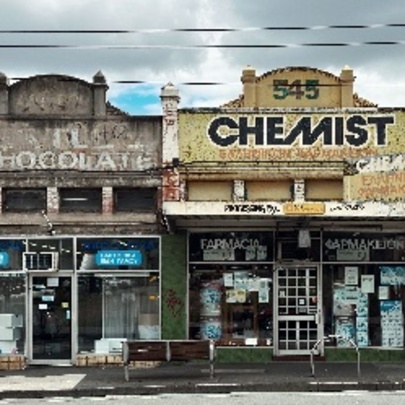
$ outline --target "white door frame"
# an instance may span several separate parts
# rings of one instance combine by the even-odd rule
[[[322,275],[320,263],[304,263],[300,262],[294,263],[286,262],[288,263],[279,263],[275,265],[274,274],[274,292],[273,297],[274,319],[274,356],[302,355],[310,355],[311,350],[317,341],[321,340],[323,336],[322,292]],[[298,313],[292,314],[280,313],[279,299],[283,289],[286,290],[286,287],[279,285],[279,270],[283,269],[316,269],[316,299],[315,308],[309,313],[304,313],[301,315]],[[300,322],[307,323],[307,325],[313,324],[316,329],[316,340],[308,338],[308,347],[304,349],[298,347],[295,349],[291,349],[280,347],[279,343],[280,333],[280,322],[288,322],[291,324],[291,322],[296,322],[295,333],[296,342],[300,342]],[[317,348],[315,354],[323,355],[325,350],[322,343]],[[309,300],[308,282],[306,285],[306,297],[303,298]],[[293,334],[292,329],[289,335]]]

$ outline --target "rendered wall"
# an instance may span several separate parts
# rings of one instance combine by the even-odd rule
[[[187,241],[186,234],[178,233],[175,235],[162,235],[162,263],[161,280],[162,292],[161,296],[162,314],[162,339],[187,339],[187,273],[186,259]]]

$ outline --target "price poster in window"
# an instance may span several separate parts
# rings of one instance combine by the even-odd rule
[[[358,267],[351,266],[347,266],[346,268],[345,266],[345,285],[357,285],[358,283]]]
[[[374,275],[361,275],[361,292],[366,293],[373,293],[375,292],[375,288]]]

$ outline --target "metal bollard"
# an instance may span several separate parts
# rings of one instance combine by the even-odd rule
[[[315,377],[314,355],[317,348],[322,342],[329,341],[332,339],[342,339],[347,342],[349,343],[355,348],[357,356],[357,374],[359,379],[361,375],[360,364],[360,352],[358,347],[355,342],[351,339],[348,339],[343,336],[339,335],[327,335],[329,336],[325,336],[317,341],[313,347],[310,352],[310,359],[311,377]]]

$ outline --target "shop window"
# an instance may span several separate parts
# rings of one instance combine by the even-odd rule
[[[0,341],[2,342],[1,349],[3,355],[7,354],[24,353],[25,333],[25,313],[26,291],[25,276],[13,274],[2,274],[0,277]]]
[[[341,201],[343,198],[343,180],[341,179],[333,180],[335,179],[318,179],[314,180],[305,180],[305,199],[309,201],[330,201],[334,200]]]
[[[272,265],[227,265],[223,266],[208,264],[206,265],[190,265],[190,301],[189,338],[194,339],[215,339],[219,345],[242,345],[249,344],[249,339],[253,341],[255,345],[272,345],[273,333],[273,301],[272,294],[273,288]]]
[[[156,198],[157,192],[156,188],[115,188],[114,191],[114,208],[116,212],[154,212],[156,209]]]
[[[59,188],[60,204],[60,212],[63,213],[73,212],[92,213],[100,213],[102,210],[102,188]]]
[[[233,187],[233,182],[228,182],[218,181],[214,182],[202,181],[200,182],[197,181],[193,182],[188,182],[187,185],[188,201],[232,201]]]
[[[367,347],[402,348],[404,343],[405,273],[405,239],[403,234],[365,233],[326,233],[323,238],[324,250],[324,260],[330,262],[323,265],[323,310],[325,334],[339,335],[345,338],[334,340],[328,344],[340,347],[350,347],[349,339],[354,341],[359,347]]]
[[[12,270],[15,271],[22,271],[23,267],[23,253],[26,249],[26,241],[23,239],[0,239],[0,271]]]
[[[291,190],[293,186],[293,181],[288,180],[286,181],[252,181],[246,182],[247,195],[248,201],[287,201],[291,200]]]
[[[56,270],[73,270],[74,265],[73,260],[73,240],[70,238],[62,238],[64,239],[57,238],[45,239],[40,238],[38,239],[30,239],[27,241],[26,260],[28,270],[30,263],[33,267],[32,270],[35,270],[35,266],[36,264],[40,265],[43,260],[42,264],[47,266],[47,268],[53,268]],[[46,261],[48,260],[52,262],[47,265]],[[38,264],[34,262],[39,261]]]
[[[91,274],[79,277],[78,309],[79,319],[78,325],[79,335],[79,352],[103,354],[108,353],[121,353],[123,339],[143,339],[148,340],[160,338],[160,332],[159,309],[160,305],[159,296],[159,280],[158,273],[151,273],[147,275],[135,277],[115,276],[98,274]]]
[[[320,236],[319,232],[309,230],[304,228],[300,229],[295,228],[288,231],[280,231],[276,234],[277,246],[276,245],[277,253],[277,258],[280,260],[304,260],[319,261],[321,252],[320,241]]]
[[[2,192],[3,208],[2,206],[3,212],[11,213],[16,212],[39,212],[47,210],[47,194],[45,188],[32,189],[14,188],[3,188]]]

